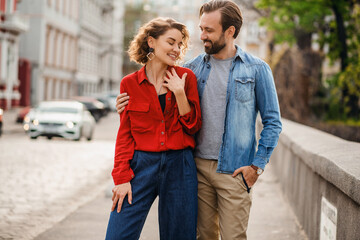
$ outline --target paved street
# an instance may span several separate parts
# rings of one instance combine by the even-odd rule
[[[104,239],[111,205],[111,195],[112,181],[110,175],[113,162],[113,152],[118,122],[118,116],[114,113],[98,122],[93,142],[88,142],[84,140],[77,142],[55,139],[50,141],[45,138],[40,138],[34,141],[27,138],[18,126],[5,123],[5,134],[0,139],[0,181],[5,184],[0,185],[0,239],[73,240],[92,240]],[[286,201],[283,197],[277,180],[271,170],[270,163],[253,190],[253,205],[251,211],[248,233],[248,239],[275,240],[302,240],[306,238],[297,223]],[[157,214],[157,201],[155,201],[146,221],[141,237],[142,240],[159,240]]]
[[[14,112],[7,112],[8,116],[4,116],[4,134],[0,139],[0,196],[0,239],[32,239],[37,235],[60,221],[80,206],[91,200],[109,184],[111,168],[113,164],[114,142],[117,130],[118,119],[115,113],[103,119],[97,124],[93,141],[88,142],[84,139],[78,142],[65,140],[58,138],[50,141],[43,137],[31,141],[21,130],[21,126],[13,123],[15,116]]]
[[[253,194],[253,205],[251,209],[248,232],[248,240],[306,240],[307,238],[299,227],[286,201],[282,196],[279,185],[275,177],[271,171],[266,171],[259,180]],[[75,239],[80,240],[97,240],[105,238],[107,223],[109,216],[109,209],[111,205],[110,193],[111,185],[104,191],[100,192],[98,196],[92,201],[86,204],[70,215],[51,229],[38,236],[35,240],[71,240]],[[159,240],[157,213],[157,206],[158,202],[156,199],[150,211],[141,234],[140,240]]]

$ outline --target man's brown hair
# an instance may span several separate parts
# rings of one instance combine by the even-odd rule
[[[243,20],[241,12],[238,6],[233,2],[229,0],[213,0],[211,1],[203,4],[200,9],[199,13],[200,17],[205,13],[214,12],[214,11],[219,10],[221,14],[221,20],[220,24],[222,25],[223,32],[229,28],[230,26],[234,26],[235,27],[235,31],[233,37],[235,39],[238,35],[243,22]]]

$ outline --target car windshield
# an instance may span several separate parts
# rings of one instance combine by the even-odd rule
[[[39,110],[40,112],[45,113],[78,113],[79,111],[79,109],[66,107],[40,107]]]

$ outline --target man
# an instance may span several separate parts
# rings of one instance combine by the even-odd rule
[[[220,232],[221,240],[246,239],[246,232],[251,204],[251,188],[263,171],[278,140],[281,129],[280,111],[272,73],[268,65],[263,61],[241,50],[234,42],[240,30],[242,23],[242,15],[237,5],[229,0],[214,0],[202,5],[200,12],[200,22],[201,36],[206,54],[202,54],[184,65],[192,70],[197,77],[203,122],[202,128],[197,136],[197,146],[195,152],[195,158],[198,174],[198,239],[218,240]],[[260,112],[263,128],[256,151],[255,124],[258,111]],[[119,95],[116,108],[121,111],[127,103],[129,96]]]

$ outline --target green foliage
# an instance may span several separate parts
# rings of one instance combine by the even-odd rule
[[[352,13],[350,14],[354,20],[351,26],[355,34],[353,34],[349,40],[349,49],[351,49],[349,56],[349,63],[345,70],[337,75],[329,81],[329,106],[328,119],[345,119],[349,118],[354,119],[358,121],[360,120],[360,38],[359,34],[360,30],[360,4],[355,4]]]
[[[353,119],[358,122],[360,118],[360,11],[360,5],[359,1],[353,0],[286,0],[282,1],[276,0],[259,0],[257,4],[258,8],[262,9],[266,12],[266,16],[261,19],[260,23],[269,29],[274,31],[274,39],[275,43],[281,43],[286,42],[292,44],[303,40],[300,33],[311,34],[317,33],[320,48],[331,62],[341,59],[342,67],[342,71],[327,80],[328,86],[325,86],[327,91],[325,99],[327,102],[327,118],[344,120],[349,119]]]
[[[330,97],[331,101],[329,103],[330,108],[337,108],[337,110],[330,113],[328,118],[333,119],[343,119],[348,117],[359,120],[360,118],[360,50],[360,43],[358,34],[354,34],[351,40],[351,44],[350,48],[354,50],[349,57],[350,62],[344,71],[337,75],[334,79],[335,79],[330,86]],[[355,31],[360,32],[360,6],[355,4],[353,14],[354,22],[353,27]]]
[[[261,9],[265,9],[267,16],[260,19],[260,24],[267,26],[267,28],[275,32],[275,43],[280,43],[287,42],[292,44],[296,42],[296,31],[303,31],[306,33],[312,33],[319,32],[326,24],[324,16],[330,15],[331,11],[328,7],[324,7],[326,4],[326,0],[286,0],[282,1],[276,0],[259,0],[256,6]]]

